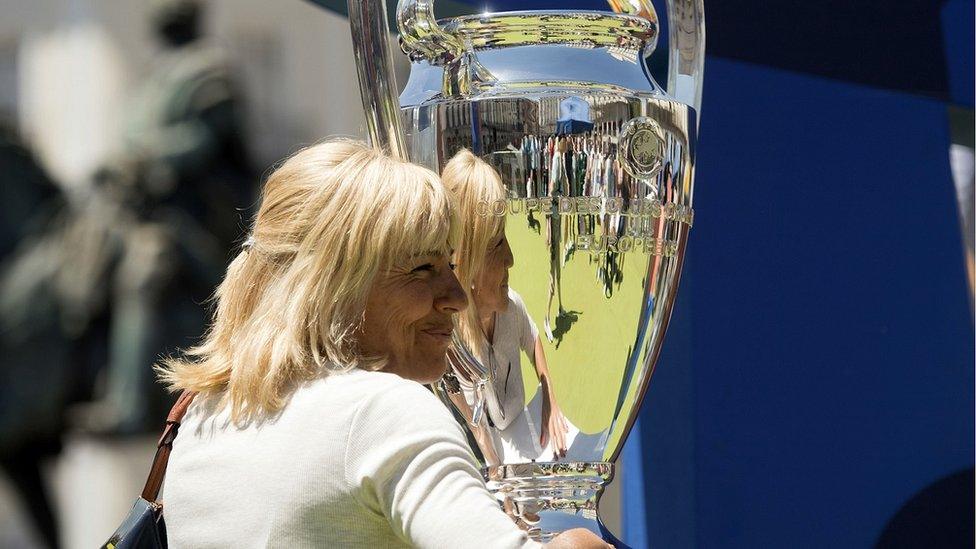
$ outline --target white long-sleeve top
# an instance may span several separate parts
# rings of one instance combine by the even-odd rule
[[[496,314],[492,341],[484,344],[482,355],[488,357],[487,366],[493,370],[492,374],[493,382],[488,389],[491,394],[487,401],[488,412],[496,428],[503,431],[520,416],[526,404],[520,352],[524,352],[535,365],[535,346],[538,335],[538,329],[529,314],[522,298],[514,289],[508,288],[508,305],[506,309]],[[469,406],[473,407],[476,399],[473,384],[459,380]],[[532,458],[526,458],[518,461],[527,461]]]
[[[278,417],[242,427],[234,427],[226,410],[216,410],[217,398],[199,398],[189,408],[173,447],[162,496],[170,546],[175,549],[217,547],[274,547],[383,548],[392,547],[451,548],[540,548],[504,514],[485,487],[459,426],[442,403],[421,385],[388,373],[357,370],[318,378],[297,389]]]

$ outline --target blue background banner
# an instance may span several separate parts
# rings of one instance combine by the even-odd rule
[[[628,482],[625,507],[642,499],[647,523],[625,519],[625,539],[646,537],[657,547],[863,547],[873,545],[902,505],[928,485],[973,465],[973,337],[956,206],[948,165],[949,134],[945,105],[932,100],[713,58],[708,61],[696,187],[696,222],[674,320],[641,416],[640,449],[625,452],[627,471],[643,466],[643,487]]]

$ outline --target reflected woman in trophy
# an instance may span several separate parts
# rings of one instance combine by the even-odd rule
[[[527,462],[534,460],[554,460],[566,456],[568,424],[557,402],[538,329],[518,292],[508,286],[508,272],[515,262],[505,232],[505,211],[496,212],[492,206],[505,203],[506,195],[501,180],[493,168],[467,150],[462,150],[443,168],[442,181],[456,198],[461,230],[455,254],[456,273],[469,298],[470,308],[457,317],[457,343],[466,348],[452,353],[453,372],[458,381],[458,390],[450,396],[470,426],[479,447],[488,464]],[[526,405],[521,360],[522,351],[529,358],[539,379],[542,401],[541,410],[532,415]],[[461,358],[465,353],[474,358],[487,370],[487,380],[469,374]]]

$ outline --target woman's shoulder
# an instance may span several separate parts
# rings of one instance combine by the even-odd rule
[[[300,398],[326,402],[333,406],[340,401],[348,410],[354,410],[356,416],[367,416],[374,420],[402,420],[406,416],[430,419],[453,419],[444,405],[423,385],[391,373],[355,369],[347,372],[331,374],[317,381]]]
[[[342,382],[352,385],[368,385],[368,390],[358,391],[358,401],[349,408],[350,415],[348,426],[350,435],[348,455],[354,456],[381,455],[407,455],[419,444],[424,445],[446,442],[469,451],[462,431],[449,410],[431,391],[419,383],[401,378],[393,374],[377,372],[355,372],[347,375],[356,376],[343,378]]]
[[[362,397],[379,396],[394,392],[416,395],[431,394],[424,386],[414,381],[409,380],[395,374],[381,371],[369,371],[356,368],[343,372],[331,373],[318,381],[321,386],[332,391],[350,391]]]
[[[396,388],[407,388],[412,387],[423,388],[420,384],[403,378],[395,374],[381,371],[373,371],[354,368],[348,370],[331,372],[315,381],[322,386],[334,389],[346,389],[364,393],[381,393]]]

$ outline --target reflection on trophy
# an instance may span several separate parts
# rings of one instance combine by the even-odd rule
[[[461,227],[456,260],[458,277],[468,294],[470,307],[457,319],[449,373],[434,389],[465,427],[489,487],[512,518],[534,538],[544,542],[563,530],[582,526],[610,538],[599,522],[596,507],[603,489],[613,478],[614,463],[634,422],[662,344],[674,300],[693,215],[692,204],[695,151],[704,50],[703,0],[669,0],[670,60],[667,86],[662,90],[649,75],[644,61],[658,39],[658,19],[650,0],[608,1],[613,12],[537,11],[481,14],[436,21],[431,0],[400,0],[397,11],[401,47],[412,61],[410,78],[397,101],[383,0],[349,0],[348,6],[371,142],[438,172],[458,198]]]

